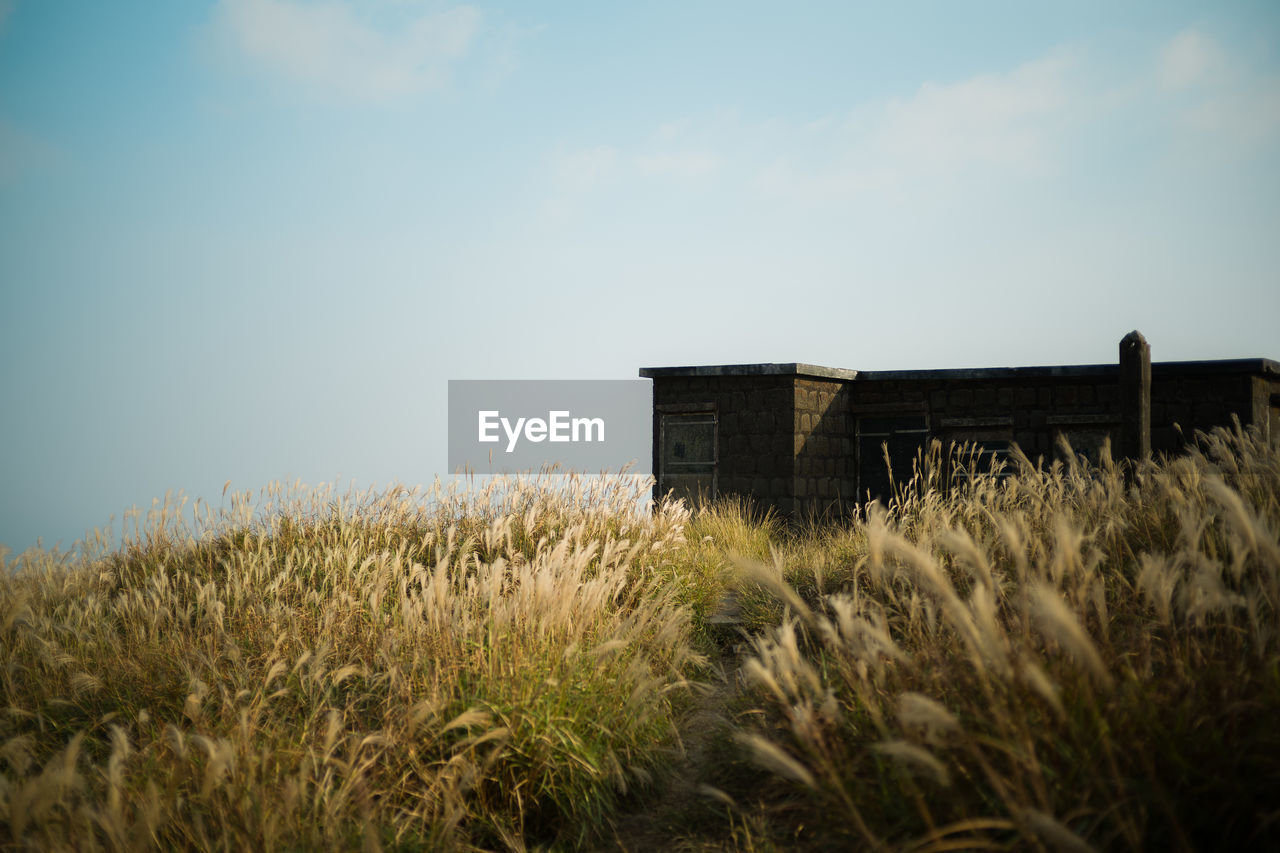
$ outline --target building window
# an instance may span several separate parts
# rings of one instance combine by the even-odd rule
[[[660,492],[684,498],[691,503],[714,498],[716,494],[717,432],[717,419],[714,411],[667,413],[660,415],[660,446],[658,480]]]
[[[979,435],[960,435],[949,436],[958,452],[952,459],[951,480],[956,481],[966,480],[973,476],[994,473],[998,479],[1003,480],[1017,473],[1017,466],[1013,459],[1012,440],[1006,435],[993,434]]]
[[[1013,458],[1012,417],[989,415],[973,417],[945,417],[940,420],[941,436],[952,483],[963,481],[973,476],[993,473],[1002,480],[1016,473],[1017,467]]]
[[[857,442],[858,496],[860,500],[878,499],[886,503],[892,495],[892,484],[902,484],[911,479],[915,457],[928,440],[928,423],[925,414],[906,415],[875,415],[858,417],[856,422]]]

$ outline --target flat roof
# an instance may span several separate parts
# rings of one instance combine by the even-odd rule
[[[781,375],[864,381],[887,380],[1021,378],[1087,376],[1104,376],[1118,371],[1118,363],[1085,365],[871,371],[861,371],[798,363],[763,363],[755,364],[640,368],[639,375],[644,378]],[[1156,375],[1268,374],[1280,376],[1280,363],[1266,358],[1152,362],[1152,372]]]
[[[672,377],[745,376],[779,375],[851,380],[860,376],[859,371],[800,363],[759,363],[751,364],[669,367],[648,367],[639,369],[639,375],[643,378]]]

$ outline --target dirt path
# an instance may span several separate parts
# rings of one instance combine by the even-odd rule
[[[723,819],[724,806],[705,791],[718,750],[726,735],[730,702],[738,692],[740,660],[736,653],[726,652],[712,662],[711,672],[697,698],[695,706],[683,720],[680,728],[683,750],[674,760],[669,773],[659,784],[661,788],[644,796],[615,819],[612,842],[600,850],[626,853],[681,850],[680,841],[694,835],[714,815],[717,823]]]

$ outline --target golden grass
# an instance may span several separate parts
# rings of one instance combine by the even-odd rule
[[[791,793],[809,803],[821,837],[875,849],[948,849],[1016,846],[1037,849],[1257,849],[1280,840],[1280,635],[1280,449],[1236,428],[1207,435],[1184,457],[1124,469],[1107,459],[1095,468],[1080,458],[1042,468],[1023,458],[1012,478],[977,473],[944,492],[928,458],[885,511],[875,507],[853,527],[865,536],[865,548],[844,558],[841,590],[793,604],[794,592],[778,595],[786,614],[781,624],[758,634],[745,668],[767,713],[749,740],[763,767],[803,786]],[[781,564],[810,557],[812,546],[801,541],[780,558]]]
[[[1046,466],[1017,455],[1006,477],[977,469],[974,448],[930,449],[887,507],[874,505],[839,524],[789,526],[741,501],[717,501],[691,514],[678,502],[642,509],[645,477],[495,479],[483,487],[353,494],[271,487],[256,502],[237,494],[223,510],[159,502],[113,550],[99,539],[77,554],[29,553],[7,561],[0,589],[0,845],[44,849],[553,849],[606,846],[618,810],[645,809],[644,791],[661,791],[708,655],[737,670],[748,688],[723,691],[725,729],[687,789],[707,796],[662,844],[690,849],[1176,849],[1280,847],[1280,449],[1238,428],[1201,436],[1189,455],[1131,466],[1074,457]],[[737,626],[710,619],[732,601]]]
[[[484,490],[348,494],[271,488],[256,511],[239,495],[226,512],[187,522],[175,501],[136,526],[121,549],[75,562],[29,554],[0,581],[4,710],[0,720],[0,835],[4,842],[50,849],[193,848],[197,849],[458,848],[520,845],[537,838],[577,843],[601,827],[615,800],[650,777],[674,742],[673,705],[699,659],[689,644],[690,616],[655,567],[681,540],[685,510],[666,504],[650,515],[636,505],[648,482],[641,478],[577,479],[555,486],[536,479],[494,480]]]

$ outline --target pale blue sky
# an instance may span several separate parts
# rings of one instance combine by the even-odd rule
[[[253,0],[179,3],[0,0],[0,543],[64,543],[171,489],[218,499],[224,482],[253,491],[274,480],[422,483],[445,472],[446,381],[451,378],[634,378],[639,366],[780,360],[873,369],[1113,362],[1121,335],[1139,327],[1159,360],[1280,355],[1280,4],[1258,3],[813,3],[475,4]]]

